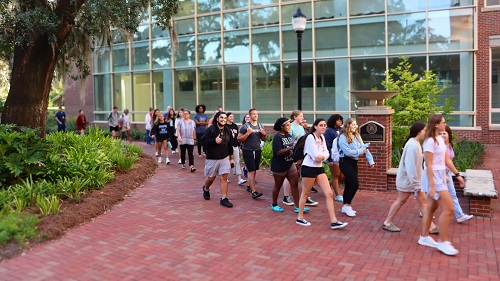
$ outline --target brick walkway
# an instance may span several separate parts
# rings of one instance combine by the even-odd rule
[[[361,190],[352,204],[358,212],[357,218],[348,218],[340,213],[341,204],[335,203],[337,217],[350,223],[344,230],[331,230],[322,193],[314,194],[312,198],[321,202],[305,216],[312,224],[311,228],[296,225],[292,207],[284,206],[284,214],[270,211],[272,178],[259,172],[257,187],[265,192],[261,200],[252,200],[249,193],[242,187],[237,186],[235,177],[231,176],[229,197],[235,206],[232,210],[221,207],[218,201],[219,191],[212,187],[212,201],[202,199],[202,160],[195,158],[197,173],[182,172],[177,164],[178,156],[173,154],[171,166],[162,165],[148,182],[111,211],[92,222],[72,230],[60,239],[42,245],[24,255],[0,264],[0,280],[7,280],[219,280],[329,280],[333,279],[356,280],[498,280],[500,272],[500,205],[496,199],[494,219],[476,218],[465,224],[453,223],[451,228],[452,242],[461,251],[457,257],[448,257],[433,249],[417,245],[420,223],[416,202],[412,199],[397,215],[395,222],[403,230],[399,233],[391,233],[380,229],[390,205],[395,198],[395,192],[372,192]],[[500,157],[500,148],[488,147],[486,169],[494,169],[495,178],[499,183],[500,171],[496,162]],[[154,153],[148,146],[144,152]]]

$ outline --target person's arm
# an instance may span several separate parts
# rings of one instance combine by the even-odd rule
[[[452,161],[449,157],[448,154],[445,154],[446,160],[445,158],[445,163],[448,168],[452,173],[456,175],[457,180],[459,181],[459,186],[464,188],[465,184],[463,177],[459,174],[459,172],[454,165]]]
[[[417,148],[413,146],[408,146],[407,151],[403,152],[405,154],[405,158],[403,159],[402,160],[406,169],[406,173],[408,181],[409,181],[411,186],[415,188],[419,188],[421,184],[420,181],[422,180],[418,177],[419,173],[418,171],[422,168],[421,167],[420,163],[418,163],[418,152]]]
[[[349,156],[347,157],[355,158],[363,154],[366,149],[365,149],[362,147],[358,149],[351,149],[348,144],[346,136],[343,134],[342,134],[339,139],[339,146],[341,151],[343,152],[344,156]],[[356,140],[353,141],[356,142]]]
[[[278,136],[279,133],[274,136],[272,143],[273,152],[278,156],[283,156],[289,154],[292,149],[293,151],[293,146],[287,147],[288,148],[283,148],[282,141],[282,137]]]
[[[320,162],[326,159],[317,149],[315,149],[316,143],[315,136],[312,135],[313,133],[306,137],[306,140],[304,144],[304,154],[307,154],[312,160],[316,162]]]
[[[196,129],[195,131],[196,125],[194,125],[193,128],[193,133],[192,131],[193,135],[193,138],[196,144],[197,140],[198,142],[196,135]]]
[[[266,134],[264,127],[259,123],[258,125],[259,127],[259,131],[261,135],[260,138],[262,141],[266,141],[267,136],[267,132]]]
[[[55,116],[56,122],[61,125],[62,125],[62,124],[59,119],[58,116],[57,112]]]
[[[215,140],[217,136],[213,136],[213,128],[212,126],[208,128],[201,138],[201,144],[204,146],[210,146],[216,144],[216,140]]]
[[[432,169],[432,164],[434,155],[433,152],[427,151],[425,151],[424,154],[425,163],[426,167],[426,172],[428,180],[429,186],[429,193],[428,193],[430,198],[434,199],[435,192],[434,173]]]
[[[237,137],[238,142],[243,143],[250,135],[253,132],[252,128],[247,125],[243,125],[240,129],[239,133]]]

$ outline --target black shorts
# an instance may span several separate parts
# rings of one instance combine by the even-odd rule
[[[323,167],[314,167],[304,166],[305,165],[301,166],[301,176],[307,178],[316,178],[318,175],[326,173],[325,172]]]
[[[251,151],[253,150],[242,150],[243,158],[244,161],[248,172],[252,172],[258,170],[260,165],[261,157],[261,150]]]
[[[119,130],[119,126],[109,126],[110,132],[114,131],[118,132]]]
[[[168,141],[169,139],[170,138],[166,135],[164,135],[160,134],[156,136],[156,140],[158,143],[162,143],[164,141]]]

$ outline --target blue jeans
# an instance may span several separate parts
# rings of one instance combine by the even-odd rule
[[[146,130],[146,141],[147,145],[150,145],[151,143],[150,130]]]
[[[457,219],[463,216],[464,214],[462,209],[459,204],[458,198],[457,197],[455,188],[453,182],[452,176],[450,172],[447,172],[448,180],[449,180],[447,184],[448,190],[451,198],[453,202],[454,208],[454,214]]]

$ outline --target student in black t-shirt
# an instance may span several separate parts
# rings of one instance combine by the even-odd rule
[[[294,138],[290,134],[291,125],[290,124],[290,120],[286,118],[279,118],[274,125],[273,129],[279,132],[274,136],[272,145],[273,149],[273,156],[271,160],[271,169],[275,182],[272,197],[273,202],[271,205],[271,210],[278,212],[283,212],[283,209],[277,203],[281,187],[285,179],[285,178],[289,181],[291,190],[295,203],[295,212],[298,213],[299,209],[299,196],[298,183],[299,177],[297,169],[293,162],[292,154],[294,142]],[[308,211],[309,209],[305,207],[304,211]]]
[[[156,141],[156,145],[158,161],[159,164],[162,163],[162,147],[165,151],[165,164],[170,164],[168,149],[169,134],[169,130],[173,130],[169,122],[166,122],[164,115],[160,114],[158,118],[155,122],[151,132],[154,137]]]

